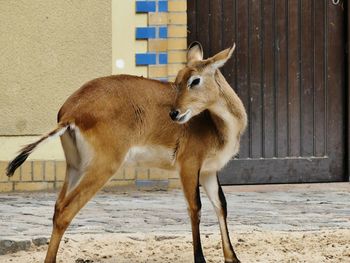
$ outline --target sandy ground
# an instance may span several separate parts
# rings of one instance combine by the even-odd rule
[[[138,234],[131,234],[76,235],[71,235],[62,242],[58,256],[58,262],[66,263],[73,262],[99,262],[103,263],[122,262],[133,262],[137,263],[146,262],[193,262],[191,239],[190,234],[173,235],[136,233]],[[290,232],[268,231],[263,232],[255,230],[254,231],[238,232],[232,239],[237,253],[242,263],[251,262],[350,262],[350,230],[335,230],[303,232]],[[43,262],[47,246],[34,247],[29,251],[23,251],[8,255],[0,256],[0,262],[4,263],[35,262]],[[223,262],[220,238],[219,234],[202,234],[204,253],[208,262]]]
[[[331,184],[315,185],[286,185],[239,187],[224,187],[229,211],[228,222],[232,242],[242,263],[261,262],[308,262],[312,263],[327,262],[350,262],[350,183],[346,183],[339,185]],[[57,263],[81,263],[172,262],[193,262],[190,226],[182,191],[150,192],[125,192],[101,193],[95,197],[74,220],[65,235],[60,247]],[[30,241],[34,238],[48,238],[51,231],[52,223],[52,212],[56,196],[54,193],[43,193],[29,194],[0,194],[0,239]],[[203,193],[201,229],[204,253],[208,262],[224,262],[222,254],[218,223],[209,201]],[[47,248],[46,244],[37,248],[33,244],[30,250],[0,256],[0,263],[22,263],[43,262]]]

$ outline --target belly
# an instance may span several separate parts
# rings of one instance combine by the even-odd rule
[[[176,169],[175,164],[174,156],[173,154],[173,150],[169,148],[158,146],[133,146],[128,152],[125,158],[124,163],[128,165],[141,166],[154,167],[173,170]]]

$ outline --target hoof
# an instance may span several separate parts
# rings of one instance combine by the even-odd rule
[[[196,257],[194,261],[196,262],[194,263],[206,263],[206,261],[204,257],[202,256],[200,257]]]
[[[232,261],[226,261],[225,259],[225,263],[241,263],[241,261],[236,258],[237,259],[230,260]]]

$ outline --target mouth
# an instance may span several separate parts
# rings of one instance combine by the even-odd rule
[[[178,116],[177,120],[176,121],[180,124],[186,123],[191,117],[192,116],[192,112],[189,108],[186,112]]]

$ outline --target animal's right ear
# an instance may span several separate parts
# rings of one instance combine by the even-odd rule
[[[202,46],[199,42],[195,41],[190,44],[187,53],[187,64],[191,63],[195,61],[203,60],[203,50]]]

